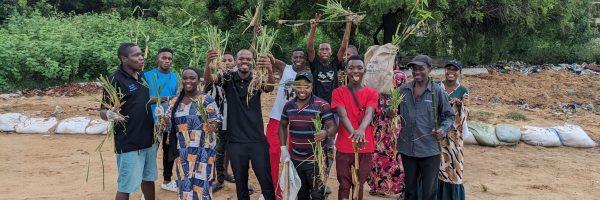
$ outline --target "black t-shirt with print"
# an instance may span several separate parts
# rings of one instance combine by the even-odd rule
[[[330,62],[326,65],[323,64],[317,56],[314,61],[310,62],[310,66],[311,72],[313,76],[314,81],[313,86],[313,92],[315,95],[324,99],[330,103],[333,90],[338,87],[338,71],[341,66],[339,62],[335,56],[330,58]]]

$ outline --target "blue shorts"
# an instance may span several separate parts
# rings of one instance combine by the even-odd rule
[[[158,144],[154,144],[153,146],[145,149],[118,154],[116,154],[118,173],[118,192],[125,193],[132,193],[136,191],[140,186],[143,181],[155,181],[157,177],[157,165],[156,161]]]

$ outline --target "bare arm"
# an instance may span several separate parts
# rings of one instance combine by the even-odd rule
[[[287,143],[288,129],[289,121],[286,119],[282,119],[280,122],[279,130],[279,134],[280,146],[288,146],[286,145]]]
[[[310,21],[310,25],[311,29],[310,31],[308,40],[307,45],[307,50],[309,61],[312,62],[314,61],[315,57],[314,43],[316,30],[318,22],[321,16],[319,13],[315,14],[315,19],[311,19]]]
[[[366,112],[364,117],[359,127],[360,130],[366,130],[366,129],[372,121],[375,110],[373,107],[368,106],[366,110]]]
[[[348,132],[352,134],[354,132],[354,128],[351,123],[348,117],[347,118],[347,113],[345,107],[341,106],[337,106],[339,107],[336,107],[337,112],[339,115],[339,119],[342,124]]]
[[[352,22],[348,21],[350,22],[346,22],[345,29],[341,45],[339,49],[337,54],[338,62],[342,63],[344,60],[344,58],[349,41],[352,24]]]
[[[279,77],[281,77],[285,68],[285,63],[282,61],[276,58],[271,54],[268,54],[269,59],[270,59],[273,66],[274,70],[277,70],[279,74]]]
[[[329,120],[325,122],[325,126],[328,134],[328,137],[330,137],[334,136],[337,131],[337,127],[334,120]]]

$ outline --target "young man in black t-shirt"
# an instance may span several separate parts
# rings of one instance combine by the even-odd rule
[[[204,73],[206,83],[221,82],[226,97],[228,114],[226,120],[228,125],[227,129],[228,135],[228,142],[227,152],[230,152],[230,160],[236,181],[236,185],[237,199],[246,200],[250,199],[248,188],[248,173],[250,162],[260,184],[263,197],[267,200],[275,200],[275,193],[270,172],[269,157],[269,148],[264,131],[261,108],[261,102],[260,97],[263,92],[269,92],[273,91],[275,81],[272,68],[274,61],[267,56],[263,56],[258,60],[257,65],[265,67],[268,71],[267,83],[270,85],[254,91],[254,95],[249,97],[248,88],[253,77],[251,71],[253,60],[253,54],[248,50],[243,49],[238,52],[236,58],[237,71],[231,72],[227,72],[217,77],[217,80],[213,80],[210,67],[206,67]],[[217,53],[213,51],[209,51],[207,55],[207,63],[211,63],[217,56]]]
[[[121,63],[117,71],[109,76],[108,80],[124,94],[122,107],[117,111],[101,105],[100,115],[102,119],[120,123],[115,123],[114,129],[115,133],[114,137],[118,174],[118,188],[115,200],[124,200],[129,199],[129,194],[137,190],[140,186],[145,199],[151,200],[155,200],[155,189],[154,182],[157,176],[157,166],[156,162],[157,146],[154,141],[153,132],[154,127],[152,113],[147,111],[150,111],[149,96],[149,88],[143,85],[144,77],[141,73],[144,65],[144,60],[141,50],[137,45],[130,43],[123,43],[118,50],[118,56]],[[111,104],[110,100],[106,91],[103,91],[103,102]]]
[[[311,72],[315,81],[313,83],[315,95],[324,99],[331,104],[331,96],[334,89],[338,87],[338,70],[343,70],[342,62],[343,62],[350,36],[350,32],[352,25],[351,21],[346,23],[344,35],[339,49],[337,53],[336,57],[331,57],[332,52],[331,45],[325,42],[318,45],[317,55],[315,55],[314,44],[316,30],[320,17],[318,13],[315,19],[311,19],[310,24],[311,28],[308,41],[307,48]]]
[[[348,45],[352,26],[352,22],[348,21],[345,25],[344,35],[336,57],[331,58],[331,45],[328,43],[319,43],[318,48],[317,55],[315,55],[314,44],[316,29],[321,16],[320,14],[316,14],[315,19],[310,19],[310,26],[311,28],[308,40],[307,49],[311,72],[314,78],[313,87],[313,94],[324,99],[329,103],[331,103],[332,92],[339,86],[338,74],[338,70],[345,70],[343,63]],[[329,137],[326,142],[327,148],[327,168],[324,172],[328,174],[333,163],[334,147],[334,137]],[[327,193],[331,192],[329,188],[325,188]]]

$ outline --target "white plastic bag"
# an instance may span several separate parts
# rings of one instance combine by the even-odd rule
[[[552,127],[559,135],[563,145],[571,147],[576,147],[587,148],[596,147],[597,143],[591,139],[585,131],[579,126],[567,123],[562,126],[556,126]]]
[[[528,144],[536,146],[553,147],[561,146],[562,145],[559,137],[556,132],[552,131],[549,129],[541,127],[527,126],[523,126],[524,130],[522,134],[521,140]]]
[[[16,133],[35,134],[49,134],[52,127],[54,127],[57,123],[57,119],[53,117],[51,118],[30,118],[20,123],[16,126]]]
[[[15,132],[17,124],[18,124],[27,120],[27,119],[28,118],[20,113],[6,113],[4,114],[0,114],[0,131],[5,132]]]
[[[281,189],[283,195],[283,199],[290,200],[296,200],[297,198],[297,193],[299,192],[301,185],[301,181],[295,168],[291,160],[285,160],[283,164],[281,172],[279,176],[279,180],[278,182]]]
[[[62,121],[58,124],[55,130],[55,133],[62,134],[85,134],[86,130],[86,128],[89,124],[91,120],[89,117],[75,117],[73,118],[69,118]]]
[[[109,122],[103,120],[97,119],[91,121],[85,130],[85,133],[88,134],[94,135],[99,134],[106,134],[109,126]]]

